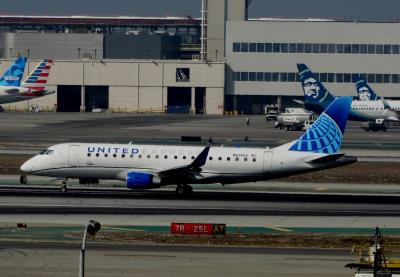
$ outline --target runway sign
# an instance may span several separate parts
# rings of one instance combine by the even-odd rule
[[[226,231],[226,224],[215,224],[193,223],[171,223],[171,234],[197,235],[225,235]]]

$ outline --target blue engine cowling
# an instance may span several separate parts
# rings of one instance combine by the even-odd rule
[[[130,189],[137,189],[150,188],[153,183],[153,176],[152,174],[144,173],[131,172],[127,174],[126,181],[127,187]]]

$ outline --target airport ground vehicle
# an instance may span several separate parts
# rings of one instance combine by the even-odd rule
[[[267,106],[265,109],[265,117],[266,121],[275,121],[277,120],[278,112],[279,112],[278,107],[271,106]]]
[[[375,119],[377,120],[372,120],[364,122],[362,122],[361,127],[363,129],[367,131],[381,131],[381,130],[385,132],[387,129],[388,128],[387,123],[384,119]]]
[[[283,129],[287,131],[298,131],[305,130],[310,126],[310,122],[312,125],[313,119],[313,113],[305,110],[301,108],[287,108],[285,112],[278,115],[276,120],[274,123],[274,127],[279,130]]]

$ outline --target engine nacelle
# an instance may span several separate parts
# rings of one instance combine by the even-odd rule
[[[159,177],[148,173],[132,172],[131,172],[127,174],[126,181],[127,187],[130,189],[140,189],[156,187],[160,182],[160,181]]]

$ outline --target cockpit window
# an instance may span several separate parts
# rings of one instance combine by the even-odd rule
[[[54,150],[50,150],[47,149],[43,150],[38,154],[41,155],[52,155],[54,152]]]

